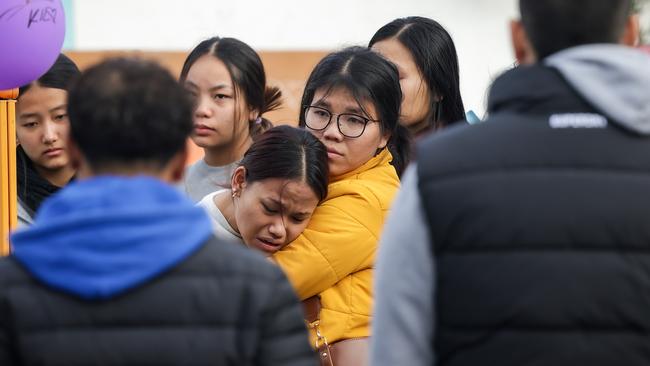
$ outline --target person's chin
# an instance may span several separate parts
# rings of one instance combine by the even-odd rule
[[[53,171],[59,170],[64,168],[69,164],[69,160],[66,155],[66,157],[59,157],[55,159],[52,159],[45,161],[38,162],[38,166],[39,165],[48,170]]]
[[[220,141],[217,140],[214,135],[210,136],[201,136],[193,134],[191,136],[192,141],[198,146],[202,148],[208,148],[220,145]]]
[[[329,175],[334,177],[342,175],[352,170],[345,166],[347,165],[339,161],[337,162],[331,162],[330,160],[329,169]]]

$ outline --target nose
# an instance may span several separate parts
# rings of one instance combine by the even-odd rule
[[[196,104],[195,115],[196,118],[208,118],[212,117],[213,113],[212,109],[210,105],[210,99],[205,96],[200,96],[197,100]]]
[[[268,229],[270,233],[274,240],[283,239],[286,237],[286,229],[285,224],[283,218],[279,217],[278,217],[270,224]]]
[[[57,129],[57,127],[55,123],[51,121],[46,121],[44,124],[43,139],[43,143],[48,144],[52,144],[57,141],[59,137],[59,133]]]
[[[324,139],[334,141],[342,141],[344,137],[340,132],[338,128],[337,118],[338,116],[333,115],[331,120],[328,126],[322,131],[323,137]]]

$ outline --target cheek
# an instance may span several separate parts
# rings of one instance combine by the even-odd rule
[[[39,136],[40,136],[39,131],[18,131],[16,136],[22,147],[25,152],[31,160],[34,160],[34,155],[36,151],[40,148],[41,144]]]
[[[59,128],[59,133],[60,139],[64,141],[66,144],[67,146],[67,142],[69,138],[70,128],[69,122],[64,122],[63,124],[62,122],[60,129]]]
[[[239,208],[235,214],[237,223],[240,233],[245,240],[249,240],[255,237],[258,232],[264,225],[265,216],[261,210],[256,209],[255,203],[244,200],[239,203]]]
[[[307,226],[307,222],[299,224],[291,224],[287,226],[287,240],[286,244],[288,244],[295,240],[305,229]]]
[[[323,135],[323,131],[315,131],[310,129],[306,127],[301,127],[304,129],[309,132],[319,140],[319,141],[324,142]]]
[[[413,103],[414,103],[418,93],[419,85],[419,79],[411,77],[403,80],[401,84],[403,95],[403,99],[402,106],[407,109],[411,109],[414,107]]]

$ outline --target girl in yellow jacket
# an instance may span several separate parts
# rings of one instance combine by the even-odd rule
[[[317,295],[321,301],[319,330],[329,344],[346,339],[369,337],[370,333],[373,268],[377,246],[384,221],[394,196],[399,187],[398,172],[407,164],[409,145],[406,130],[398,124],[401,96],[398,72],[395,66],[367,48],[353,47],[326,56],[315,68],[308,79],[302,99],[302,112],[299,118],[300,125],[312,132],[327,147],[330,178],[327,197],[316,209],[307,228],[295,241],[272,257],[283,268],[302,301]],[[315,334],[312,328],[312,340],[315,346]]]

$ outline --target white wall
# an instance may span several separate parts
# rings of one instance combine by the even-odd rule
[[[483,114],[486,89],[493,78],[513,62],[506,22],[516,14],[516,0],[327,0],[323,1],[303,0],[187,0],[181,1],[159,0],[75,0],[74,5],[74,50],[134,49],[147,50],[189,50],[202,39],[214,35],[237,37],[258,50],[329,50],[355,44],[364,45],[380,26],[397,17],[416,15],[431,17],[445,26],[455,40],[460,61],[461,87],[466,108],[475,110],[479,116]]]

